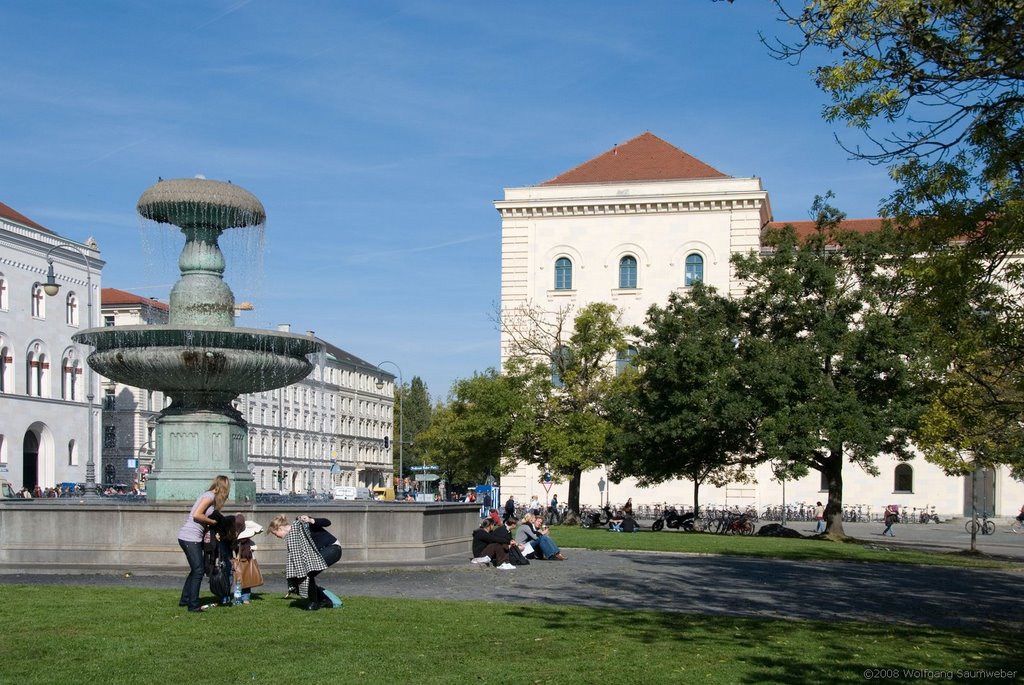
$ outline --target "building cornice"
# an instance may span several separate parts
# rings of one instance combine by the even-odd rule
[[[746,195],[733,197],[675,198],[661,198],[655,199],[631,198],[627,201],[621,198],[579,201],[572,200],[560,202],[545,201],[529,202],[499,201],[494,203],[502,219],[603,216],[626,215],[653,215],[662,214],[737,211],[761,211],[767,207],[767,197],[763,193],[758,195]]]

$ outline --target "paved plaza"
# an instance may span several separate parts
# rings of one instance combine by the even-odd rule
[[[994,536],[979,536],[979,547],[987,554],[1005,556],[1021,563],[1020,569],[990,570],[869,563],[785,561],[726,556],[622,551],[565,550],[568,562],[535,562],[508,572],[469,564],[468,543],[465,557],[444,559],[425,566],[405,566],[341,563],[322,574],[323,584],[345,598],[374,597],[496,601],[501,603],[564,605],[721,615],[800,619],[888,621],[942,627],[1004,628],[1012,633],[1024,629],[1024,602],[1020,598],[1024,577],[1024,535],[1015,536],[1001,527]],[[897,538],[881,538],[877,524],[852,524],[846,531],[870,545],[912,547],[947,552],[966,549],[970,540],[961,523],[897,526]],[[0,581],[180,589],[185,570],[183,560],[180,572],[152,575],[27,574],[8,570]],[[264,559],[268,572],[261,601],[283,601],[284,580],[275,559]],[[811,533],[814,523],[795,523],[791,527]]]

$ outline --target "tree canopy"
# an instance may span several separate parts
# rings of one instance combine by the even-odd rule
[[[755,433],[759,460],[782,464],[786,470],[809,468],[820,472],[828,484],[827,531],[834,536],[842,536],[843,465],[848,459],[870,473],[878,473],[873,459],[883,453],[909,459],[909,438],[922,406],[912,367],[917,341],[912,320],[900,306],[907,282],[901,269],[902,253],[898,236],[888,229],[864,235],[839,230],[843,217],[821,197],[815,204],[817,231],[800,240],[791,226],[767,235],[768,252],[734,257],[737,278],[749,285],[740,305],[745,326],[738,347],[744,363],[744,380],[758,403]]]
[[[519,378],[520,387],[529,388],[532,394],[522,400],[534,404],[534,424],[529,440],[507,454],[511,460],[537,464],[544,470],[569,481],[568,506],[578,512],[580,483],[583,472],[606,462],[608,440],[613,427],[608,418],[607,402],[621,381],[615,374],[614,358],[626,350],[625,333],[619,322],[619,312],[613,305],[598,302],[586,305],[570,320],[572,309],[549,312],[528,305],[504,314],[501,325],[510,340],[511,354],[505,368],[505,375]]]
[[[718,485],[747,477],[743,468],[752,450],[754,407],[743,381],[736,350],[741,328],[738,303],[699,283],[684,294],[672,293],[666,306],[652,306],[648,311],[644,326],[635,331],[638,338],[638,351],[633,360],[632,382],[623,385],[610,404],[617,429],[612,442],[613,480],[634,476],[642,486],[674,478],[686,478],[694,484],[694,507],[699,506],[699,488],[705,481]]]

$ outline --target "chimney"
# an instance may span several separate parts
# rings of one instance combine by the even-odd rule
[[[286,324],[278,324],[277,329],[280,332],[290,332],[290,324],[284,323]]]

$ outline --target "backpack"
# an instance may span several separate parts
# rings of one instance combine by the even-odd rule
[[[515,566],[529,565],[529,561],[523,554],[516,544],[511,544],[509,550],[509,563]]]

